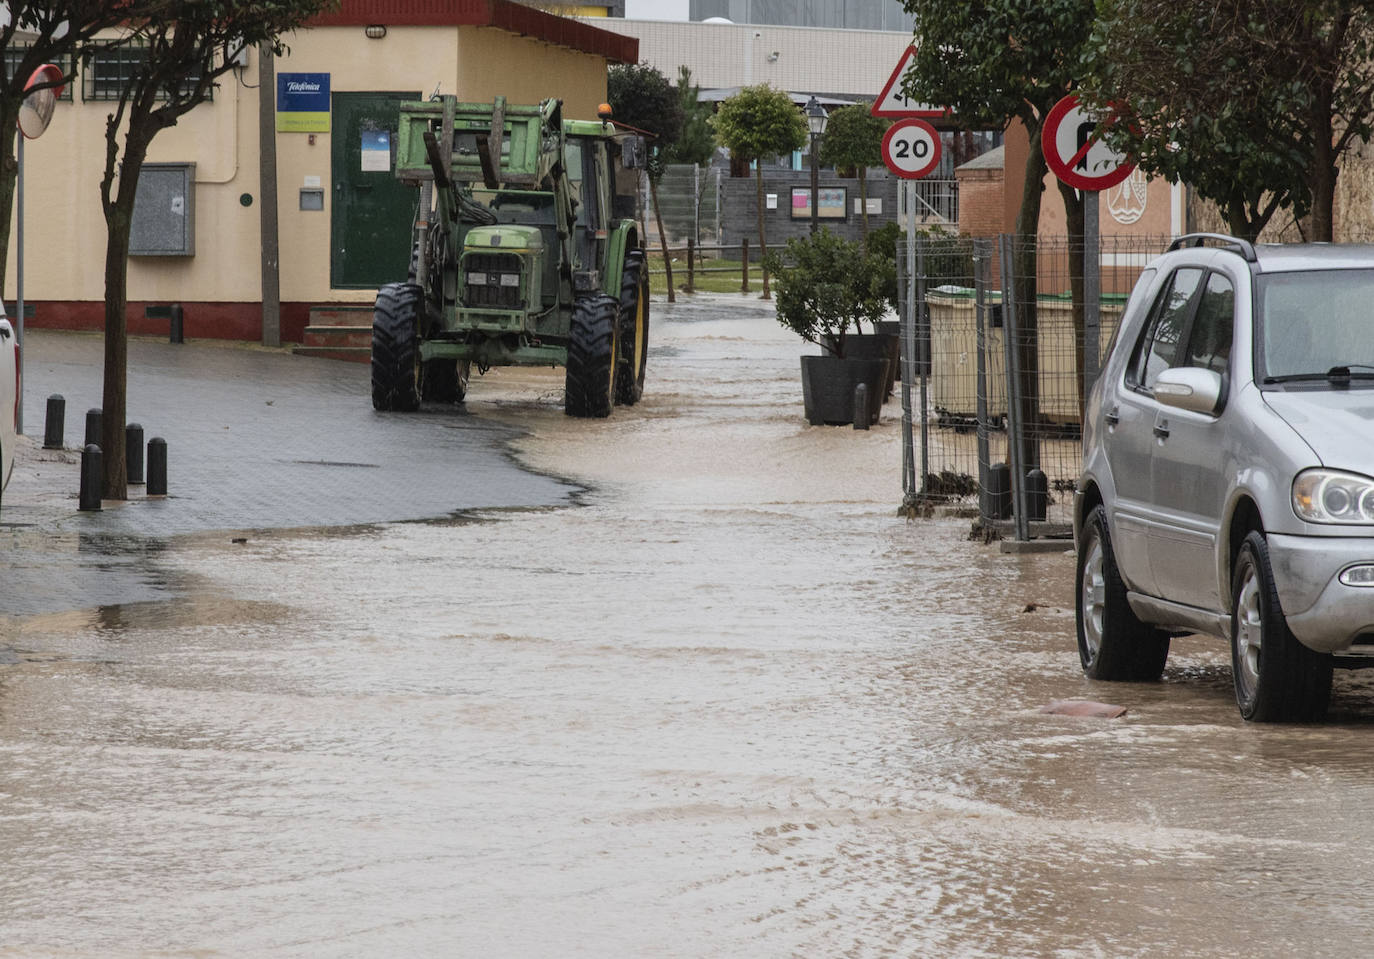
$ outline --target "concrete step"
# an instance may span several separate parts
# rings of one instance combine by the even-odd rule
[[[370,326],[310,325],[303,330],[302,345],[311,346],[371,347],[372,330]]]
[[[312,306],[309,315],[309,326],[318,326],[371,327],[373,308],[371,304],[325,304]]]

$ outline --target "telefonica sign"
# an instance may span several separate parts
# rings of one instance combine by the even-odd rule
[[[282,132],[328,133],[330,129],[330,73],[279,73],[277,77],[277,97],[276,130]]]

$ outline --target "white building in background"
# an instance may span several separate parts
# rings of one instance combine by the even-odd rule
[[[689,19],[699,21],[715,18],[727,19],[735,23],[756,25],[765,24],[850,29],[866,29],[912,33],[913,16],[905,10],[900,0],[772,0],[690,0]]]
[[[593,21],[598,28],[638,38],[640,59],[675,81],[680,65],[687,65],[703,92],[767,83],[782,90],[852,101],[876,98],[912,39],[911,32],[727,23],[681,22],[606,18]]]

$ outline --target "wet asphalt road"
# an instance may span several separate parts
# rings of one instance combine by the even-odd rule
[[[206,345],[158,359],[132,414],[170,441],[172,498],[76,516],[73,467],[28,452],[0,515],[6,609],[0,629],[0,956],[547,956],[1362,957],[1374,950],[1374,918],[1360,882],[1374,851],[1374,776],[1368,759],[1374,689],[1364,676],[1339,676],[1330,723],[1316,727],[1251,727],[1238,720],[1224,648],[1210,640],[1178,639],[1161,684],[1093,684],[1082,678],[1073,644],[1071,555],[1008,556],[967,539],[967,521],[898,519],[900,453],[894,404],[872,432],[804,426],[795,344],[755,301],[707,297],[656,313],[649,390],[642,404],[595,423],[562,417],[556,377],[540,372],[475,383],[467,409],[380,419],[367,406],[364,369]],[[1042,714],[1048,701],[1102,699],[1128,707],[1114,722]],[[158,413],[198,386],[220,420],[194,427]],[[176,454],[197,441],[235,450],[201,469]],[[260,422],[276,422],[293,443],[257,454]],[[314,510],[359,516],[336,525],[300,525]],[[335,502],[319,507],[300,488],[332,483]],[[13,612],[16,581],[36,596],[34,612]],[[444,465],[410,467],[437,444],[447,451]],[[80,363],[50,360],[77,387]],[[387,488],[418,486],[404,507]]]

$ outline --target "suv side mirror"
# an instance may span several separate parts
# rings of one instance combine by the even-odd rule
[[[1222,395],[1223,377],[1215,371],[1198,367],[1175,367],[1162,371],[1152,388],[1155,399],[1163,405],[1185,410],[1211,414],[1217,411]]]

